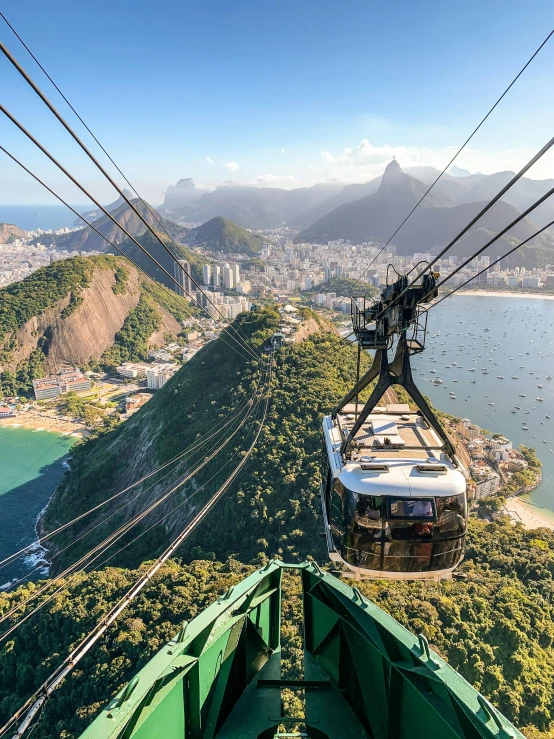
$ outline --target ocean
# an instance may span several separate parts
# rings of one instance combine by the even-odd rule
[[[36,539],[35,526],[38,516],[50,499],[65,471],[64,463],[71,446],[75,439],[50,432],[4,426],[0,427],[0,561],[16,551],[30,544]],[[35,567],[36,557],[31,556],[25,559],[19,559],[0,569],[0,587],[20,577]]]
[[[422,354],[412,357],[413,376],[422,393],[427,395],[438,409],[470,420],[485,429],[505,435],[516,446],[522,444],[535,448],[543,466],[542,484],[528,496],[532,503],[554,513],[554,380],[546,379],[548,375],[554,376],[554,300],[495,296],[472,296],[454,295],[429,312],[426,348]],[[433,379],[439,377],[443,385],[433,385]],[[482,368],[487,368],[489,373],[483,375]],[[449,398],[452,391],[456,399]]]
[[[63,205],[0,205],[0,223],[4,222],[15,225],[27,231],[35,230],[39,228],[46,230],[56,230],[63,227],[70,227],[76,218],[75,214]],[[79,213],[94,209],[94,205],[78,205],[71,204]]]

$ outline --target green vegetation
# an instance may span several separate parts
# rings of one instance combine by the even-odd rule
[[[290,562],[312,557],[325,563],[318,495],[321,417],[355,380],[356,348],[331,352],[335,335],[321,333],[276,352],[272,397],[267,420],[251,460],[219,504],[177,553],[183,561],[168,563],[107,636],[51,698],[33,738],[45,739],[55,733],[67,739],[79,733],[114,691],[118,690],[175,631],[181,620],[192,617],[256,565],[276,555]],[[532,739],[547,739],[554,728],[554,532],[542,529],[530,532],[503,519],[490,523],[472,519],[465,562],[460,567],[466,578],[441,583],[378,581],[356,583],[360,590],[407,627],[425,634],[435,649]],[[184,449],[227,417],[228,412],[248,399],[262,376],[259,363],[236,354],[222,341],[214,341],[187,363],[178,374],[126,423],[73,447],[72,469],[61,484],[43,521],[49,530],[97,504]],[[66,586],[36,617],[26,622],[0,650],[0,720],[8,716],[52,670],[60,659],[134,581],[137,572],[112,568],[78,577],[76,583]],[[205,446],[163,480],[156,477],[56,537],[58,552],[52,567],[58,573],[127,519],[127,511],[115,512],[127,503],[135,511],[148,504],[207,453],[212,444]],[[171,515],[167,524],[147,529],[157,518],[149,519],[105,554],[109,566],[131,567],[156,556],[190,516],[190,507],[184,504]],[[295,677],[300,655],[298,582],[286,576],[284,640],[290,651],[284,674]],[[277,311],[269,307],[242,314],[235,323],[259,350],[280,323]],[[225,478],[221,474],[212,483],[213,465],[202,471],[170,500],[171,510],[195,493],[194,505],[199,507]],[[229,468],[252,437],[254,423],[247,425],[218,456],[218,469]],[[38,586],[30,583],[9,594],[0,593],[0,614]],[[119,553],[115,552],[142,532],[142,537]],[[523,450],[528,462],[536,458],[532,449]],[[75,539],[90,528],[90,533],[79,542]]]
[[[157,304],[169,312],[177,321],[181,322],[190,317],[198,313],[199,309],[188,303],[175,293],[169,292],[158,283],[148,279],[142,279],[141,286],[144,295],[148,296]]]
[[[235,223],[223,217],[215,217],[190,231],[187,238],[189,242],[207,249],[225,254],[241,253],[254,256],[261,251],[262,246],[267,240],[246,230]]]
[[[33,317],[41,315],[54,306],[71,292],[76,291],[88,285],[94,273],[94,261],[80,257],[70,258],[39,269],[23,280],[11,284],[4,288],[0,289],[0,341],[21,327]]]
[[[100,404],[85,398],[80,397],[74,392],[70,392],[63,396],[58,406],[61,413],[65,415],[80,419],[89,427],[95,427],[105,418],[105,412]]]
[[[77,307],[83,303],[83,298],[81,294],[77,290],[73,290],[70,295],[70,299],[68,305],[61,311],[60,315],[62,319],[68,318],[74,311]]]
[[[118,265],[116,268],[114,273],[115,283],[112,288],[114,294],[124,294],[126,291],[126,286],[127,280],[129,276],[129,271],[121,265]]]
[[[152,300],[143,294],[137,305],[127,316],[120,331],[116,333],[113,346],[104,353],[101,360],[106,368],[114,368],[126,361],[141,361],[147,358],[149,346],[148,342],[153,333],[161,327],[161,317]]]
[[[362,593],[412,631],[426,635],[432,647],[532,739],[548,739],[551,735],[554,710],[554,625],[551,617],[554,599],[554,532],[543,529],[531,533],[502,521],[489,524],[472,520],[466,559],[461,568],[467,578],[440,583],[375,581],[356,583]],[[225,561],[195,561],[187,566],[171,560],[128,608],[117,623],[49,700],[34,737],[49,739],[55,725],[57,734],[66,738],[78,735],[114,692],[121,688],[175,632],[180,622],[195,615],[253,569],[231,558]],[[0,652],[0,719],[5,719],[38,686],[66,654],[138,577],[138,572],[109,568],[88,575],[80,574],[72,585],[67,584],[53,601],[16,631]],[[300,641],[301,604],[298,579],[287,574],[285,578],[283,644],[287,651],[283,675],[296,678],[301,654]],[[30,582],[12,593],[0,593],[0,614],[29,595],[38,586]]]
[[[334,292],[339,296],[349,296],[357,298],[365,296],[371,297],[379,293],[378,289],[364,282],[359,282],[356,280],[348,278],[334,278],[327,282],[322,283],[314,287],[311,291],[307,291],[303,294],[307,296],[312,294]]]
[[[69,298],[68,305],[59,312],[63,321],[70,317],[83,302],[85,288],[89,287],[96,269],[112,271],[114,278],[112,289],[116,296],[126,293],[131,271],[125,259],[110,255],[98,255],[91,257],[76,257],[58,262],[38,270],[23,280],[0,290],[0,368],[9,364],[12,354],[18,345],[16,332],[34,317],[40,316],[56,307],[61,300]],[[142,294],[139,304],[128,316],[116,337],[114,345],[104,355],[101,363],[94,361],[90,363],[92,368],[98,369],[103,365],[113,367],[128,359],[137,360],[146,358],[149,338],[161,325],[161,316],[155,305],[161,306],[180,322],[199,311],[178,296],[169,293],[159,284],[145,277],[140,282]],[[48,326],[27,359],[22,359],[16,366],[0,372],[0,393],[4,396],[21,394],[32,395],[32,380],[44,376],[44,362],[48,353],[51,331]],[[190,259],[193,271],[201,272],[202,262],[195,259],[187,249],[180,255]]]

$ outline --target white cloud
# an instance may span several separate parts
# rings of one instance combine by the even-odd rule
[[[285,149],[283,148],[281,148],[281,152],[284,153],[285,153]]]
[[[257,177],[251,184],[262,186],[270,186],[285,185],[297,182],[296,177],[292,174],[276,175],[271,173],[267,173]]]
[[[206,156],[206,159],[209,164],[212,165],[215,163],[213,158],[209,157],[211,156]]]
[[[328,176],[337,176],[341,179],[353,182],[364,181],[381,174],[386,165],[395,156],[401,167],[428,166],[442,170],[454,156],[458,150],[458,146],[446,146],[440,149],[432,149],[415,146],[375,146],[363,138],[357,146],[346,148],[336,154],[326,151],[320,153],[325,163]],[[467,146],[455,160],[456,165],[472,172],[481,172],[488,174],[510,170],[517,172],[536,152],[529,148],[496,150],[474,149]],[[536,179],[554,176],[554,155],[547,154],[534,165],[527,176]]]
[[[448,146],[438,149],[410,146],[375,146],[367,139],[363,139],[357,146],[346,148],[335,154],[329,151],[322,151],[321,156],[325,163],[328,176],[338,176],[341,180],[354,181],[365,181],[382,173],[387,163],[395,157],[403,169],[413,166],[432,166],[441,171],[454,156],[458,150],[458,146]],[[480,171],[486,174],[507,170],[518,171],[536,152],[529,148],[498,150],[482,150],[466,147],[456,159],[455,164],[472,172]],[[554,155],[545,155],[529,172],[527,176],[536,179],[554,176]]]
[[[229,171],[234,172],[238,170],[239,170],[239,164],[233,161],[229,161],[231,162],[228,162],[224,165]]]

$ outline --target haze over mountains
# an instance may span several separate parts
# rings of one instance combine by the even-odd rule
[[[301,229],[316,240],[323,239],[331,222],[338,221],[330,230],[341,238],[351,238],[346,231],[338,235],[340,220],[345,211],[338,212],[322,224],[317,223],[342,206],[377,193],[381,182],[382,175],[366,183],[345,185],[336,181],[289,190],[227,182],[212,191],[201,194],[189,178],[168,189],[164,203],[160,209],[166,216],[202,223],[216,216],[222,216],[247,229],[271,229],[284,226]],[[485,175],[480,173],[472,174],[463,169],[453,167],[434,185],[432,193],[443,201],[433,200],[435,207],[450,207],[490,200],[515,174],[509,171]],[[524,176],[503,197],[503,202],[523,211],[554,185],[554,180],[534,180]],[[440,171],[430,166],[406,167],[405,174],[418,181],[424,188],[413,186],[412,191],[422,193],[439,177]],[[554,219],[554,202],[547,201],[533,213],[532,223],[542,226]],[[363,241],[377,235],[374,228],[363,235]],[[501,204],[497,208],[499,215],[503,213]],[[460,214],[476,211],[471,209],[467,211],[459,210]],[[487,230],[492,224],[482,224]],[[360,238],[356,230],[356,239]]]

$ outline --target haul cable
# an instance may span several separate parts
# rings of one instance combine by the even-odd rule
[[[105,169],[96,158],[50,101],[2,42],[0,42],[0,50],[58,120],[118,193],[122,199],[126,202],[173,260],[177,261],[176,257],[156,231]],[[180,265],[184,273],[212,307],[223,317],[220,311],[190,274]],[[249,344],[249,338],[243,335],[244,340]],[[255,350],[251,350],[259,358]],[[236,329],[238,334],[241,329]]]
[[[30,140],[96,205],[139,249],[180,289],[184,289],[174,276],[169,273],[163,266],[135,237],[131,235],[129,231],[116,220],[111,213],[94,198],[90,193],[42,144],[0,103],[0,110]],[[255,359],[260,359],[243,341],[233,335],[229,332],[228,337],[234,340],[241,348],[245,349]],[[210,315],[207,309],[202,306],[200,302],[190,296],[208,315]],[[13,156],[2,147],[3,151],[13,158]],[[234,327],[230,324],[227,328],[228,330]],[[24,169],[30,173],[30,171],[22,165]],[[121,249],[116,249],[121,253],[123,253]],[[99,234],[104,238],[103,234]]]
[[[247,462],[265,424],[271,392],[272,374],[272,356],[270,355],[269,379],[264,412],[255,436],[244,457],[223,484],[207,503],[154,563],[148,569],[111,610],[66,658],[58,668],[9,720],[0,731],[0,737],[25,714],[24,718],[12,738],[17,739],[23,735],[47,699],[107,630],[135,597],[140,593],[162,566],[202,521],[222,497]]]
[[[85,566],[99,557],[106,549],[123,536],[134,526],[142,520],[180,488],[212,460],[231,440],[244,426],[257,407],[253,404],[237,428],[208,456],[169,490],[164,493],[153,502],[144,508],[129,521],[125,523],[101,542],[56,577],[35,591],[26,599],[18,603],[0,617],[0,622],[5,620],[14,613],[47,590],[54,584],[73,572],[80,567]],[[74,581],[75,576],[66,583],[62,583],[58,589],[52,593],[36,607],[8,629],[0,634],[0,642],[4,641],[8,636],[24,622],[38,611],[58,593]],[[93,554],[97,554],[91,561],[90,558]]]
[[[365,269],[352,287],[351,294],[353,290],[383,251],[389,244],[433,188],[442,177],[482,126],[519,78],[550,39],[554,33],[554,28],[539,46],[489,110],[469,136],[433,182],[408,214],[392,234],[371,262]]]

